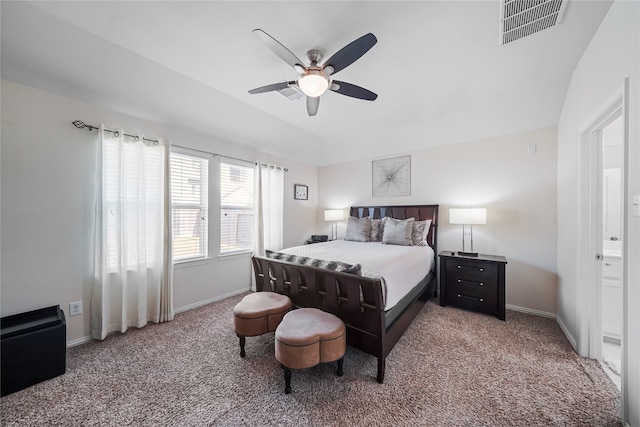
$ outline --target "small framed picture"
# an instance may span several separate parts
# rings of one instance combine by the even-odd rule
[[[308,200],[308,186],[306,185],[298,184],[294,184],[294,199],[297,200]]]

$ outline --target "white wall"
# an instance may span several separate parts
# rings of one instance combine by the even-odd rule
[[[375,205],[440,204],[440,223],[438,235],[438,250],[461,250],[462,226],[448,224],[448,208],[470,205],[487,208],[487,224],[474,227],[474,249],[480,253],[503,255],[508,259],[506,299],[508,305],[518,306],[540,314],[555,315],[556,309],[556,129],[551,128],[407,153],[411,155],[411,197],[373,198],[371,186],[371,159],[319,168],[318,175],[320,193],[318,209],[345,208],[354,205]],[[328,234],[329,226],[318,215],[317,229]],[[529,144],[536,144],[536,154],[528,154]],[[339,226],[339,237],[344,235],[346,221]]]
[[[585,327],[589,315],[576,304],[581,293],[589,291],[578,280],[579,262],[575,244],[579,240],[577,220],[580,216],[578,195],[579,191],[579,131],[588,124],[624,83],[624,78],[629,77],[628,136],[627,176],[628,190],[624,196],[630,208],[632,195],[640,193],[640,132],[638,120],[640,116],[640,74],[639,69],[640,55],[640,3],[636,1],[614,1],[599,29],[574,72],[558,126],[558,272],[559,276],[558,311],[559,318],[576,341],[578,348],[584,348],[588,338]],[[627,339],[624,349],[628,364],[623,381],[624,408],[626,421],[633,426],[640,426],[640,312],[637,308],[640,304],[640,254],[640,217],[629,216],[626,233],[622,240],[626,242],[628,261],[625,265],[628,282],[628,293],[625,299]]]
[[[2,80],[1,215],[1,312],[3,316],[57,304],[67,313],[67,339],[73,344],[89,336],[89,310],[91,297],[97,141],[95,133],[76,129],[70,122],[76,119],[95,125],[103,122],[109,128],[121,127],[130,132],[139,132],[151,137],[170,138],[175,144],[240,158],[273,162],[289,169],[285,176],[285,223],[284,240],[286,245],[301,244],[312,234],[317,212],[317,168],[257,152],[245,147],[125,115],[67,98]],[[211,245],[214,250],[211,260],[177,268],[174,277],[174,303],[177,310],[186,309],[250,288],[250,261],[247,255],[220,261],[217,256],[219,201],[215,198],[210,201],[211,220],[210,229]],[[309,184],[310,201],[294,201],[293,183]],[[83,300],[84,312],[82,316],[68,317],[68,303]],[[217,188],[216,173],[211,173],[211,187]]]

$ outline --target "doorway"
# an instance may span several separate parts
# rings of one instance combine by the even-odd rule
[[[626,307],[623,298],[626,287],[623,265],[625,258],[624,247],[625,223],[624,219],[626,186],[625,177],[626,141],[624,137],[625,120],[624,99],[626,83],[580,132],[580,206],[579,224],[580,239],[579,250],[580,264],[579,283],[583,284],[579,305],[582,316],[579,354],[598,360],[620,390],[624,383],[624,347]]]

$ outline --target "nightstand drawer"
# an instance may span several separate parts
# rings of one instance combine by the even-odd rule
[[[495,286],[497,282],[497,274],[498,268],[497,264],[477,262],[471,262],[464,260],[454,260],[446,263],[446,272],[448,277],[453,277],[478,282],[491,283]]]
[[[448,302],[459,307],[479,311],[492,313],[497,310],[497,300],[496,295],[477,296],[469,295],[462,293],[455,293],[448,298]]]
[[[447,289],[451,291],[450,293],[455,299],[455,295],[459,294],[481,298],[491,298],[491,294],[495,297],[497,290],[497,285],[496,280],[491,278],[487,281],[470,280],[465,278],[448,276],[446,279],[446,283]]]

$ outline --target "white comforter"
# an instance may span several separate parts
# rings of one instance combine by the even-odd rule
[[[363,276],[371,278],[381,278],[386,311],[394,306],[433,268],[434,260],[434,250],[428,246],[405,246],[391,245],[374,242],[358,242],[337,240],[321,243],[311,244],[284,249],[280,252],[324,260],[345,262],[351,264],[359,263],[362,267]]]

